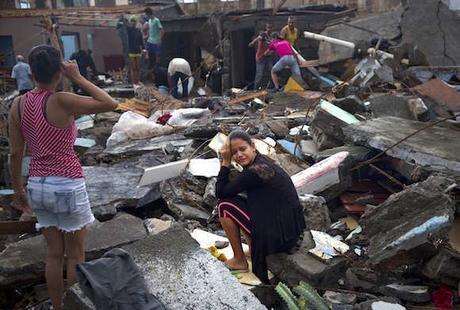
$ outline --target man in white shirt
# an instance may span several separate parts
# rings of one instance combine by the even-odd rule
[[[169,62],[168,69],[168,79],[170,91],[175,98],[179,98],[177,87],[179,80],[181,80],[182,87],[183,91],[182,93],[182,97],[188,97],[188,79],[192,74],[191,70],[190,65],[185,59],[181,58],[174,58]]]
[[[16,80],[17,84],[17,88],[20,94],[22,95],[24,94],[33,88],[33,84],[31,78],[32,73],[31,72],[30,66],[26,63],[24,61],[24,57],[21,55],[16,56],[17,64],[13,67],[11,77]]]

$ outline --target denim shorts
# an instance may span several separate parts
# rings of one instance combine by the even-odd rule
[[[95,220],[92,213],[86,188],[84,178],[73,178],[50,176],[48,177],[29,177],[27,188],[28,199],[29,205],[37,217],[38,221],[36,226],[37,230],[42,228],[55,227],[64,232],[73,232],[81,229]]]
[[[290,70],[292,75],[300,76],[301,74],[299,65],[298,65],[296,57],[293,55],[287,55],[280,58],[273,67],[272,70],[277,73],[281,71],[283,68],[288,67]]]

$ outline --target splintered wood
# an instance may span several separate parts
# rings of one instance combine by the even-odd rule
[[[185,107],[184,106],[184,102],[178,100],[171,96],[161,94],[155,89],[152,87],[140,86],[135,89],[136,98],[128,99],[118,105],[117,109],[121,111],[132,111],[149,118],[155,111],[173,110]]]

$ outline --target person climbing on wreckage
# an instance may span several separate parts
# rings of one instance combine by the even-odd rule
[[[85,227],[94,221],[90,206],[81,164],[73,148],[77,135],[75,117],[79,115],[105,112],[114,110],[117,104],[107,93],[87,80],[80,74],[76,61],[61,62],[61,54],[57,49],[46,45],[41,45],[32,49],[29,55],[29,62],[36,87],[22,96],[16,98],[12,105],[9,115],[9,124],[12,185],[15,193],[14,202],[29,214],[33,210],[38,220],[37,229],[40,229],[46,240],[47,246],[46,273],[45,273],[48,291],[54,310],[62,310],[63,278],[63,270],[64,254],[67,258],[67,283],[70,287],[76,280],[76,265],[84,261],[84,249]],[[80,96],[72,93],[55,91],[62,79],[62,75],[68,78],[91,96]],[[23,187],[21,172],[25,145],[26,143],[32,157],[29,169],[29,177],[27,185],[27,194]]]
[[[303,211],[295,188],[288,174],[269,158],[259,153],[249,135],[245,131],[237,130],[230,133],[226,142],[221,150],[221,168],[217,179],[216,194],[219,199],[218,212],[221,224],[228,238],[234,253],[234,257],[226,261],[226,266],[231,270],[248,272],[248,264],[242,246],[240,235],[241,229],[250,248],[253,272],[263,283],[269,283],[266,256],[273,253],[288,252],[296,248],[302,239],[305,226]],[[230,167],[232,159],[244,168],[238,176],[230,180]],[[246,193],[246,198],[240,195]]]
[[[281,71],[285,68],[289,68],[292,77],[297,80],[302,80],[300,68],[299,61],[295,52],[290,43],[279,35],[279,33],[273,32],[271,40],[268,51],[267,49],[264,55],[268,55],[272,53],[276,53],[278,55],[279,59],[272,68],[271,73],[272,80],[276,91],[280,90],[279,75]]]

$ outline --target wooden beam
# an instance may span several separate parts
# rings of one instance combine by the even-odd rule
[[[243,96],[237,97],[229,101],[229,104],[237,104],[250,100],[254,99],[258,97],[263,97],[269,94],[268,93],[268,92],[264,90],[261,91],[253,92],[249,94]]]
[[[35,227],[36,221],[0,221],[0,235],[13,234],[33,233],[37,232],[36,231]]]

